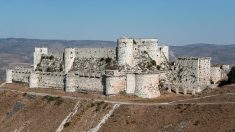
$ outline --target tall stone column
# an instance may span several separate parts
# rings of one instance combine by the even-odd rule
[[[7,69],[6,72],[6,83],[12,83],[13,77],[13,70],[11,69]]]
[[[38,74],[35,72],[31,72],[30,76],[29,85],[30,88],[38,88],[39,86],[38,87],[39,78],[39,74]]]

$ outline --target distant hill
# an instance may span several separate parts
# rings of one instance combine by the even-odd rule
[[[0,80],[4,80],[5,78],[5,68],[11,63],[33,63],[33,52],[35,47],[48,47],[50,51],[56,52],[61,51],[66,47],[115,47],[117,42],[111,41],[89,40],[47,40],[35,39],[13,38],[8,38],[6,39],[0,39]],[[231,45],[225,45],[203,44],[190,44],[192,45],[178,46],[170,46],[171,54],[172,57],[187,56],[211,56],[212,58],[212,63],[233,64],[235,64],[235,44]]]

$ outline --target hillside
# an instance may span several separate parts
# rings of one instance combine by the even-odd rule
[[[234,112],[235,104],[235,89],[235,85],[229,85],[222,88],[214,89],[209,89],[200,94],[195,96],[178,94],[162,94],[159,98],[151,99],[143,99],[132,96],[127,97],[122,95],[109,97],[98,95],[94,93],[66,93],[62,90],[48,89],[29,89],[26,84],[12,83],[14,84],[7,84],[0,87],[0,131],[33,131],[37,132],[46,131],[54,131],[62,125],[64,127],[61,132],[90,131],[97,127],[103,119],[109,115],[96,131],[105,132],[127,131],[130,132],[155,131],[226,131],[231,132],[235,130],[235,110]],[[113,109],[115,105],[119,105],[114,110]]]
[[[192,45],[178,46],[171,46],[172,51],[173,51],[175,56],[194,56],[199,57],[208,56],[212,57],[212,63],[217,64],[235,64],[235,44],[228,45],[224,45],[206,44],[190,44]]]
[[[54,52],[58,52],[62,51],[66,47],[114,47],[116,46],[116,42],[110,41],[88,40],[45,40],[35,39],[13,38],[9,38],[7,39],[0,39],[0,80],[4,80],[5,78],[5,69],[9,64],[14,63],[33,63],[33,55],[34,47],[48,47],[50,51]],[[214,59],[212,59],[212,63],[233,64],[235,64],[235,44],[231,45],[223,45],[203,44],[190,44],[192,45],[178,46],[170,46],[171,53],[171,57],[176,56],[176,57],[183,56],[210,56]]]

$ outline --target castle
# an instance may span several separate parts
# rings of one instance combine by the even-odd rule
[[[207,87],[212,87],[219,81],[225,78],[229,69],[229,65],[213,66],[211,64],[211,57],[205,57],[200,58],[192,57],[183,57],[179,58],[173,63],[169,61],[169,47],[159,44],[158,39],[143,39],[121,38],[117,40],[117,48],[65,48],[62,55],[58,55],[49,53],[47,48],[35,48],[34,57],[34,65],[30,67],[21,66],[11,67],[6,70],[6,83],[19,82],[24,82],[28,83],[30,88],[52,88],[65,90],[67,92],[89,92],[99,92],[108,95],[124,94],[133,95],[144,98],[154,98],[160,96],[160,90],[163,89],[173,90],[177,93],[182,92],[185,94],[190,93],[194,94],[201,91]]]

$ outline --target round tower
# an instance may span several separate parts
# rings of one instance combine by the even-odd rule
[[[126,64],[132,66],[134,66],[134,52],[133,39],[124,38],[120,38],[119,40],[118,38],[117,45],[117,62],[118,66],[125,66]]]
[[[37,48],[36,46],[34,53],[34,71],[36,69],[38,64],[40,63],[42,54],[48,54],[48,49],[43,47],[44,48]]]
[[[39,74],[35,73],[36,72],[31,72],[30,76],[29,85],[30,88],[38,88]]]
[[[11,69],[7,69],[6,72],[6,83],[12,83],[13,77],[13,70]]]
[[[72,66],[75,58],[76,56],[75,52],[75,48],[65,48],[64,56],[65,64],[65,73],[68,73]]]

